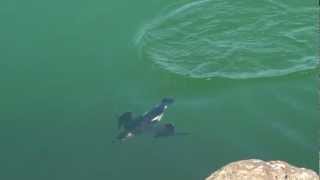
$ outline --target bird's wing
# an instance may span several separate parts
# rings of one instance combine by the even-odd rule
[[[119,129],[127,124],[131,121],[132,121],[133,117],[132,119],[132,112],[126,112],[122,114],[118,119],[118,129]]]
[[[154,136],[155,138],[159,137],[163,137],[170,136],[175,134],[175,126],[171,123],[167,123],[165,124],[159,124],[155,129]]]

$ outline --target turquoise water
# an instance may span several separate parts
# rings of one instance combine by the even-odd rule
[[[318,119],[316,71],[316,30],[317,14],[316,1],[283,0],[279,1],[265,0],[260,2],[247,0],[238,2],[214,0],[210,1],[155,1],[70,1],[5,1],[0,2],[1,21],[0,68],[1,92],[0,161],[0,179],[100,179],[121,180],[130,178],[135,180],[154,179],[203,179],[211,172],[232,161],[251,158],[270,160],[283,160],[295,165],[318,170],[317,125]],[[171,137],[155,141],[148,137],[140,137],[121,144],[111,144],[117,133],[117,118],[122,112],[131,111],[137,114],[147,111],[165,96],[173,96],[176,101],[163,118],[163,122],[173,122],[179,131],[190,132],[191,136]],[[227,10],[233,12],[226,18]],[[194,25],[185,26],[186,21]]]

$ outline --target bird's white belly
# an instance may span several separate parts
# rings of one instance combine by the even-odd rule
[[[151,120],[151,122],[158,121],[160,121],[163,115],[164,114],[161,114],[157,116]]]

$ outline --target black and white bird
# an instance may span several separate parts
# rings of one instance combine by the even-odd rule
[[[157,105],[147,112],[135,118],[133,117],[133,113],[131,112],[126,112],[121,115],[118,120],[118,128],[120,132],[117,137],[117,139],[122,141],[133,137],[142,133],[149,132],[151,132],[160,135],[155,135],[154,137],[158,137],[163,136],[163,133],[160,133],[161,125],[158,124],[161,120],[163,116],[165,111],[168,107],[170,105],[174,102],[174,98],[167,97],[162,99],[161,103]]]

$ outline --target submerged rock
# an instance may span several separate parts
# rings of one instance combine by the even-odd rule
[[[207,176],[206,180],[319,180],[319,176],[313,171],[308,169],[295,167],[283,161],[270,161],[268,162],[260,160],[254,159],[244,160],[231,163],[227,165],[216,171],[208,177]]]

